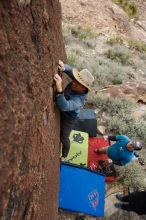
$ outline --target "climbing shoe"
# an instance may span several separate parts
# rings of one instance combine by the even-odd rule
[[[115,203],[114,207],[115,205],[115,208],[122,209],[122,203]]]
[[[116,194],[116,198],[120,201],[123,201],[123,196],[120,194]]]
[[[81,217],[78,217],[74,220],[85,220],[87,219],[83,216],[79,216]]]

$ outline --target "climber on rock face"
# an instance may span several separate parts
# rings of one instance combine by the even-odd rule
[[[60,137],[62,144],[62,160],[65,160],[69,152],[70,146],[70,142],[69,138],[71,131],[73,128],[75,124],[78,119],[81,108],[83,107],[86,101],[88,93],[94,80],[94,78],[90,72],[86,69],[84,69],[80,72],[59,60],[58,68],[61,72],[65,72],[72,80],[66,87],[63,92],[62,85],[62,80],[59,74],[55,74],[54,79],[54,80],[56,84],[56,102],[61,114],[61,128]]]
[[[103,148],[97,149],[94,150],[95,153],[102,153],[107,154],[110,159],[112,159],[113,163],[117,165],[122,166],[127,164],[131,162],[135,156],[134,153],[135,155],[134,151],[140,150],[142,149],[142,145],[140,141],[133,141],[129,139],[130,138],[124,135],[119,135],[115,136],[107,136],[104,138],[110,141],[114,141],[117,142],[109,146]]]

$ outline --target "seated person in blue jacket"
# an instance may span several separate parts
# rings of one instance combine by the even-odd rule
[[[116,136],[110,136],[104,137],[110,141],[114,141],[117,142],[109,146],[103,148],[97,149],[94,150],[95,153],[102,153],[107,154],[110,159],[112,159],[112,160],[114,164],[122,166],[127,164],[131,162],[135,156],[134,153],[135,150],[140,150],[142,149],[142,145],[141,142],[137,141],[133,141],[129,139],[130,138],[124,135],[120,135]]]
[[[59,65],[58,67],[60,71],[64,72],[70,77],[72,81],[66,87],[64,91],[63,92],[62,85],[62,81],[61,77],[57,74],[55,74],[54,78],[56,85],[56,102],[61,114],[61,128],[60,137],[62,144],[62,162],[66,158],[69,152],[70,148],[70,142],[69,138],[71,131],[73,128],[75,124],[78,119],[81,108],[83,107],[87,99],[87,96],[92,84],[94,80],[94,78],[90,72],[86,69],[84,69],[80,72],[59,60]]]

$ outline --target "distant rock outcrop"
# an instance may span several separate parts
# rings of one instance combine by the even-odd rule
[[[0,76],[0,219],[7,220],[27,220],[31,219],[38,220],[56,220],[58,207],[59,175],[59,155],[60,151],[59,128],[59,119],[57,109],[53,102],[53,97],[52,82],[53,76],[57,71],[57,67],[58,59],[66,60],[63,40],[61,30],[61,12],[60,5],[58,0],[37,0],[33,1],[29,0],[6,0],[0,2],[0,67],[1,71]]]
[[[64,23],[80,24],[81,25],[92,29],[96,29],[99,33],[107,34],[106,35],[110,36],[118,35],[116,34],[124,35],[127,37],[139,40],[146,41],[146,34],[145,27],[146,15],[145,10],[146,12],[146,2],[142,0],[134,0],[131,2],[135,2],[139,12],[139,20],[137,21],[133,20],[135,19],[130,19],[130,18],[122,8],[116,4],[111,0],[99,0],[97,1],[93,0],[87,1],[89,0],[60,0],[62,6],[63,18]]]
[[[146,83],[144,82],[139,82],[135,83],[129,83],[122,85],[112,85],[102,89],[101,91],[100,89],[100,92],[105,93],[110,97],[108,98],[112,97],[115,97],[120,95],[123,96],[123,95],[129,97],[133,98],[138,102],[142,102],[140,103],[146,104]]]

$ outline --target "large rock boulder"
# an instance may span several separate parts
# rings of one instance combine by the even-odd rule
[[[19,220],[17,219],[53,220],[57,220],[59,180],[59,154],[60,150],[59,129],[59,119],[57,109],[53,101],[52,79],[57,70],[58,59],[66,60],[63,40],[61,30],[61,8],[58,0],[37,0],[33,1],[29,0],[6,0],[0,2],[0,67],[1,71],[0,76],[0,167],[0,219],[7,219]]]

